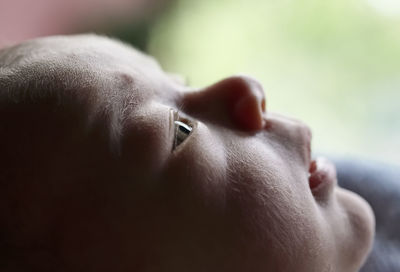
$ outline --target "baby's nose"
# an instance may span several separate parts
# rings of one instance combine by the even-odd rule
[[[253,131],[262,129],[264,125],[264,117],[266,109],[266,103],[264,91],[260,83],[256,80],[247,76],[233,76],[220,81],[200,91],[188,93],[185,97],[185,108],[194,115],[200,118],[205,118],[212,122],[219,123],[226,126],[247,131]]]

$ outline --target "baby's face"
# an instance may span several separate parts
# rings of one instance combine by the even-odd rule
[[[77,114],[63,114],[62,107],[54,112],[45,125],[38,123],[40,131],[57,135],[40,143],[44,151],[31,155],[42,160],[47,167],[35,171],[36,177],[25,175],[24,187],[15,189],[15,198],[22,198],[29,207],[17,221],[25,224],[26,241],[42,240],[53,255],[54,263],[78,271],[80,267],[87,271],[357,271],[370,249],[374,227],[373,213],[367,203],[358,196],[337,186],[334,166],[326,160],[311,161],[310,148],[311,132],[301,121],[268,112],[265,108],[264,91],[256,80],[246,77],[231,77],[202,89],[189,88],[164,72],[154,60],[116,42],[94,36],[75,36],[43,39],[31,42],[12,53],[23,57],[6,60],[17,71],[22,67],[32,67],[33,79],[54,78],[45,88],[64,93],[58,102],[62,106],[67,96],[69,108],[75,108]],[[45,256],[44,261],[48,262],[48,254],[37,255],[36,262]],[[62,116],[62,125],[57,125],[57,116]]]

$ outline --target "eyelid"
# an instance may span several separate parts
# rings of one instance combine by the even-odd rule
[[[170,134],[169,141],[170,145],[171,143],[170,149],[172,150],[174,149],[175,133],[175,126],[174,122],[176,119],[176,111],[172,108],[170,108],[169,115],[170,113],[169,132],[169,136]]]

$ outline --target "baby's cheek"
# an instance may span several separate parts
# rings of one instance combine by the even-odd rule
[[[234,216],[233,225],[238,231],[237,237],[241,237],[245,241],[241,247],[250,262],[258,263],[262,267],[271,271],[311,271],[310,267],[322,268],[327,263],[325,245],[325,239],[322,226],[312,207],[308,207],[305,201],[284,186],[276,184],[264,184],[267,182],[259,180],[251,182],[262,186],[250,187],[247,180],[247,185],[238,189],[241,193],[232,198],[229,207],[235,211]],[[275,181],[283,183],[282,179],[275,179]],[[241,180],[240,183],[246,184],[246,180]],[[318,269],[314,271],[324,271]]]
[[[187,205],[196,205],[200,208],[215,211],[223,209],[225,203],[227,182],[226,175],[227,164],[224,150],[218,139],[214,137],[210,137],[209,130],[200,123],[197,128],[198,133],[195,132],[172,152],[164,174],[165,180],[164,182],[166,190],[173,190],[175,195],[176,200],[180,199]]]

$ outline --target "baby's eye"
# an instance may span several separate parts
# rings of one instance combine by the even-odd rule
[[[175,128],[175,132],[174,149],[182,143],[190,134],[192,130],[192,126],[190,121],[184,118],[179,117],[179,114],[177,120],[175,120],[174,123]]]

